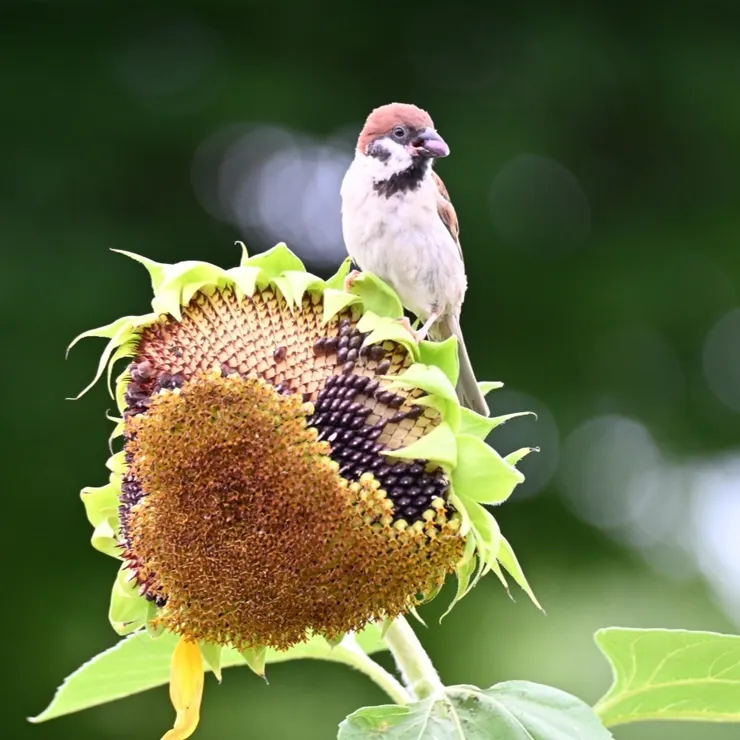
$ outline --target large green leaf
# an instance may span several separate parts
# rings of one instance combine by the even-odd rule
[[[178,638],[168,632],[155,640],[145,632],[138,632],[120,641],[116,645],[91,659],[64,680],[48,707],[29,721],[41,722],[125,697],[169,682],[171,656]],[[356,653],[341,644],[333,648],[322,637],[316,637],[283,653],[268,649],[265,658],[267,664],[306,658],[318,659],[355,665]],[[371,625],[355,637],[362,650],[369,654],[385,649],[380,626]],[[220,658],[220,667],[247,666],[244,658],[234,649],[223,649]]]
[[[596,643],[611,664],[614,675],[614,684],[594,708],[607,726],[643,720],[697,720],[723,722],[740,722],[740,637],[709,632],[696,632],[679,630],[607,628],[595,633]]]
[[[372,738],[388,740],[575,740],[607,740],[612,737],[589,707],[578,699],[557,689],[523,681],[509,681],[484,690],[468,685],[447,687],[442,695],[404,706],[387,705],[363,708],[350,715],[340,724],[338,740],[364,740]]]

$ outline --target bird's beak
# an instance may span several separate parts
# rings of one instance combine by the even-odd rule
[[[426,128],[411,143],[411,147],[419,153],[432,157],[445,157],[449,155],[450,151],[449,147],[439,134],[433,128]]]

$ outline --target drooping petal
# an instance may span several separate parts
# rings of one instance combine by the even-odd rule
[[[199,645],[185,638],[181,638],[174,650],[171,664],[170,697],[177,714],[174,727],[163,736],[162,740],[184,740],[192,735],[197,727],[199,721],[204,682],[204,673],[202,656]]]

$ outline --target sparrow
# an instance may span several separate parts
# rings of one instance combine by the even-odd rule
[[[413,331],[407,319],[402,320],[418,341],[427,337],[440,341],[454,335],[458,340],[460,368],[457,393],[462,404],[482,415],[488,416],[488,408],[473,372],[460,327],[460,314],[467,286],[467,279],[459,237],[458,218],[442,180],[433,170],[434,161],[449,154],[449,147],[435,129],[432,119],[427,112],[411,104],[394,103],[374,109],[369,115],[359,135],[354,158],[341,184],[343,238],[351,259],[362,270],[371,272],[390,284],[400,298],[403,305],[424,323],[418,331]],[[352,271],[345,285],[348,290],[361,273]]]

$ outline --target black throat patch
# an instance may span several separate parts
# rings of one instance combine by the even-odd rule
[[[410,167],[400,172],[394,174],[384,180],[376,181],[373,186],[375,191],[379,194],[388,198],[396,194],[414,191],[419,188],[431,165],[431,159],[421,156],[416,156]]]

